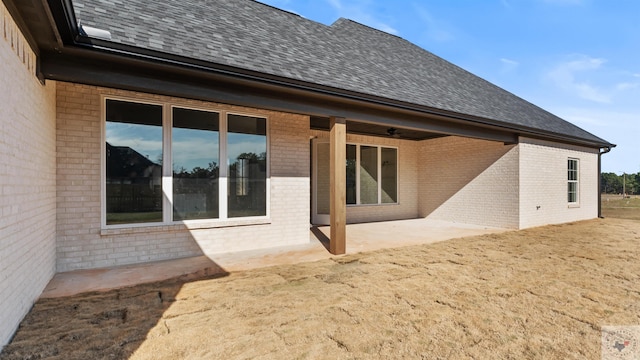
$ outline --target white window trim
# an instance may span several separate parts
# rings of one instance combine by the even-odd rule
[[[567,177],[567,184],[570,183],[576,183],[576,201],[574,202],[569,202],[567,198],[568,203],[568,207],[579,207],[580,205],[580,159],[576,158],[568,158],[568,160],[573,161],[575,161],[576,167],[576,180],[569,180]],[[568,163],[567,166],[567,174],[569,169],[568,168]],[[567,189],[567,197],[568,195],[568,187]]]
[[[214,107],[184,105],[177,101],[156,101],[131,97],[102,94],[101,99],[101,140],[100,183],[101,233],[109,234],[109,230],[165,226],[172,226],[180,228],[193,229],[215,228],[227,226],[242,226],[256,224],[271,224],[270,211],[271,190],[270,133],[270,122],[269,117],[263,114],[225,111]],[[106,225],[106,150],[104,145],[106,141],[106,100],[113,100],[161,106],[163,113],[162,125],[163,137],[162,149],[163,153],[163,164],[172,164],[172,121],[173,108],[178,108],[219,113],[219,188],[219,219],[198,219],[173,221],[172,200],[173,179],[172,166],[163,166],[162,182],[163,196],[163,222],[157,222]],[[227,137],[227,129],[228,115],[235,115],[262,118],[267,122],[265,127],[267,156],[266,161],[266,212],[264,216],[256,216],[228,218],[227,206],[228,178]]]
[[[400,203],[399,183],[400,171],[400,152],[397,146],[382,145],[366,143],[347,142],[347,145],[352,145],[356,146],[356,204],[347,204],[347,207],[383,206],[394,205],[399,205]],[[378,195],[377,203],[373,204],[362,204],[360,194],[360,174],[361,146],[373,147],[377,148],[377,182],[378,190],[377,197]],[[381,155],[382,148],[396,149],[396,161],[397,165],[396,174],[396,202],[390,203],[382,203],[382,181],[381,177],[382,173],[381,166],[382,162]]]
[[[101,117],[100,121],[101,127],[101,140],[100,145],[101,153],[100,170],[101,174],[100,178],[101,196],[100,204],[101,218],[101,229],[112,229],[135,228],[167,225],[164,222],[164,199],[163,202],[163,222],[134,223],[130,224],[107,225],[106,222],[106,139],[106,101],[111,100],[133,102],[145,104],[161,106],[163,109],[162,127],[164,128],[165,122],[164,115],[165,111],[164,107],[166,103],[144,99],[140,99],[118,96],[111,96],[101,95],[101,100],[100,104],[101,108]],[[164,142],[165,140],[164,129],[163,130],[163,163],[165,160],[165,153],[166,151]],[[163,190],[164,188],[164,175],[162,181]]]

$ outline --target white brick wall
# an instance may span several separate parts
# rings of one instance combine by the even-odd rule
[[[35,76],[36,57],[1,1],[0,3],[0,348],[6,344],[21,321],[53,275],[55,267],[55,83],[49,81],[44,87]]]
[[[597,217],[598,187],[597,161],[598,157],[597,150],[525,138],[520,138],[520,186],[521,190],[520,209],[520,228],[526,228],[536,226],[588,219]],[[569,158],[579,159],[579,206],[569,205],[567,199],[567,162]]]
[[[517,228],[519,223],[518,210],[518,147],[514,145],[505,145],[500,142],[496,142],[450,136],[422,141],[419,160],[419,204],[421,217],[465,223],[510,228]]]
[[[68,83],[58,83],[57,110],[58,152],[57,156],[58,254],[57,270],[61,271],[109,266],[232,251],[237,251],[305,243],[309,241],[309,203],[310,189],[308,160],[309,156],[309,118],[305,116],[219,104]],[[233,223],[241,226],[189,229],[182,225],[175,225],[122,229],[101,229],[100,176],[101,170],[100,155],[101,145],[100,95],[116,95],[135,99],[159,101],[198,107],[212,108],[221,111],[232,111],[269,117],[271,173],[270,184],[271,193],[270,220],[263,224],[247,225],[240,220]]]
[[[273,247],[307,242],[310,210],[309,151],[309,134],[321,138],[328,136],[328,132],[309,130],[309,118],[304,116],[96,87],[59,82],[57,94],[57,224],[58,256],[57,267],[59,271],[117,265],[197,255]],[[100,228],[100,161],[101,139],[100,94],[119,96],[261,115],[269,117],[271,173],[270,184],[271,205],[269,221],[247,224],[241,221],[227,224],[232,226],[188,229],[181,225],[106,230]],[[597,203],[592,186],[597,185],[594,166],[597,155],[584,149],[566,149],[524,140],[520,145],[456,137],[447,137],[418,142],[348,134],[347,142],[398,147],[399,161],[399,205],[351,206],[347,208],[347,222],[357,222],[412,218],[419,216],[465,223],[514,228],[594,217]],[[543,202],[542,211],[530,212],[540,202],[536,196],[541,179],[534,174],[544,170],[549,158],[548,152],[562,154],[561,166],[566,166],[567,154],[581,159],[581,207],[551,210],[551,205]],[[543,178],[553,181],[566,176],[566,168],[554,169]],[[560,180],[554,187],[554,197],[565,199],[566,181]],[[530,221],[541,214],[549,216]]]
[[[506,146],[501,143],[455,137],[446,137],[423,141],[420,157],[420,216],[458,222],[510,228],[523,228],[595,218],[597,214],[597,150],[520,137],[520,144]],[[579,206],[567,204],[567,158],[579,159]]]
[[[398,147],[398,204],[364,205],[347,206],[347,223],[356,223],[365,222],[416,218],[418,215],[418,199],[417,195],[418,187],[418,149],[419,143],[414,141],[391,138],[376,137],[350,134],[347,134],[347,142],[351,143],[369,145]],[[329,139],[329,133],[325,131],[311,130],[311,135],[321,139]]]

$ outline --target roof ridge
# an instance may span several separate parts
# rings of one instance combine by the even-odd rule
[[[274,9],[279,11],[302,18],[306,19],[306,18],[299,14],[294,12],[276,7],[269,4],[267,4],[257,0],[250,0],[261,5]]]
[[[403,38],[399,36],[373,27],[359,22],[355,20],[343,17],[340,17],[330,25],[331,28],[335,28],[345,21],[350,22],[365,28],[381,33],[385,35],[392,36],[402,40],[403,40],[407,41]]]

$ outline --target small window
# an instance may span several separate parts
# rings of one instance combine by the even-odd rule
[[[579,161],[576,159],[568,159],[568,179],[567,177],[568,183],[568,203],[573,204],[578,203],[579,175],[578,171]]]

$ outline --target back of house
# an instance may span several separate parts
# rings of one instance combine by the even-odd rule
[[[308,243],[310,224],[331,225],[331,250],[338,255],[349,245],[344,229],[347,223],[423,218],[515,229],[598,217],[600,155],[615,146],[403,39],[343,18],[328,26],[252,0],[182,1],[51,0],[46,2],[4,0],[0,9],[0,80],[0,157],[1,209],[0,345],[6,343],[54,273],[238,251],[253,250]]]

